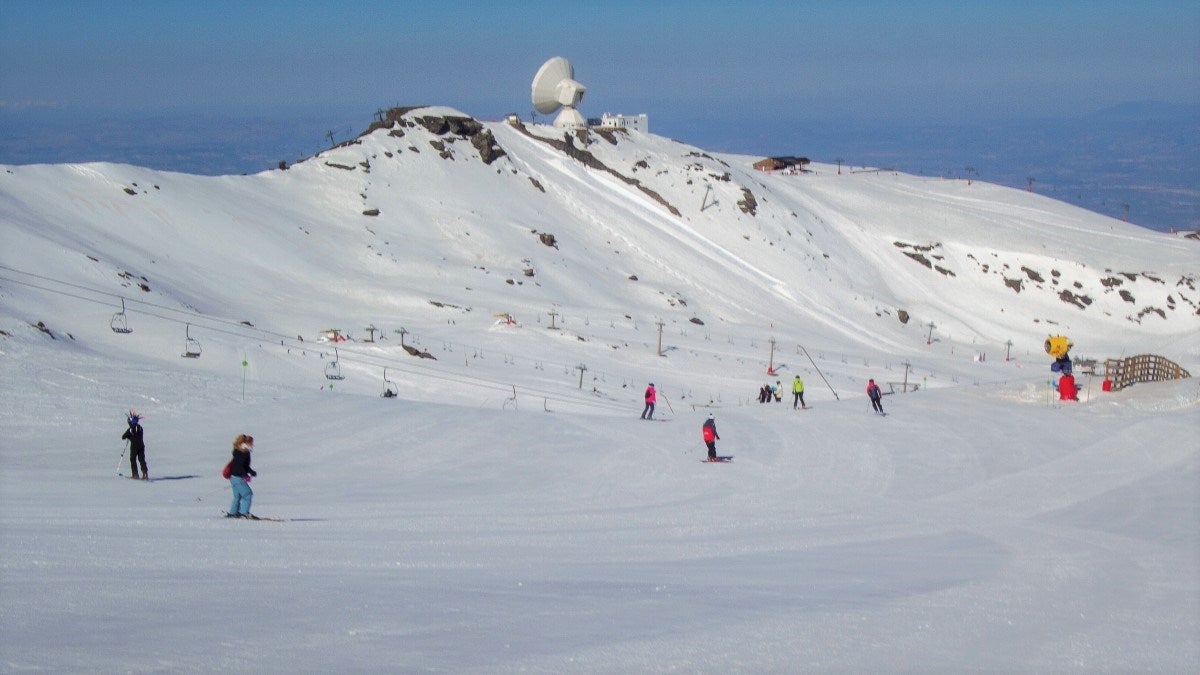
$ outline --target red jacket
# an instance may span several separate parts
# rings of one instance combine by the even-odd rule
[[[715,423],[711,420],[707,420],[702,427],[702,434],[704,442],[707,443],[720,439],[716,431]]]
[[[872,382],[867,385],[866,392],[869,398],[873,400],[880,399],[882,394],[877,384]]]
[[[646,390],[645,395],[645,403],[656,403],[656,391],[653,386],[649,386]]]

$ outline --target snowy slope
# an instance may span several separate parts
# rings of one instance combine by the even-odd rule
[[[1200,393],[1193,379],[1105,394],[1085,376],[1079,404],[1055,402],[1041,341],[1061,331],[1076,342],[1076,357],[1159,352],[1194,372],[1200,367],[1197,242],[1151,233],[1022,190],[818,165],[801,176],[755,172],[752,157],[716,155],[657,136],[623,132],[566,139],[553,128],[477,122],[450,108],[392,111],[385,126],[286,169],[249,176],[199,177],[111,164],[0,166],[0,426],[0,657],[5,669],[509,672],[1027,670],[1192,670],[1200,660]],[[292,518],[286,523],[226,522],[227,484],[216,475],[237,432],[257,436],[255,512]],[[123,413],[133,406],[145,415],[152,483],[121,481]],[[803,376],[810,410],[751,402],[761,384]],[[703,464],[698,425],[715,412],[730,465]],[[888,417],[872,416],[861,392],[868,376],[904,393],[884,397]],[[635,419],[648,381],[659,386],[658,424]],[[186,331],[204,346],[200,359],[180,359]],[[109,330],[123,298],[132,334]],[[320,333],[332,327],[353,336],[333,347]],[[335,358],[346,379],[325,379]],[[400,397],[379,397],[387,379]]]

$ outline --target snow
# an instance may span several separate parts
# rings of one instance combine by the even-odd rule
[[[441,670],[450,672],[1195,671],[1200,664],[1200,393],[1195,378],[1100,392],[1100,378],[1080,377],[1080,402],[1057,402],[1041,343],[1050,331],[1068,334],[1079,358],[1161,353],[1194,373],[1200,365],[1196,243],[1140,229],[1023,191],[886,173],[765,175],[749,168],[757,158],[716,155],[637,131],[587,146],[601,162],[677,207],[679,217],[626,180],[583,165],[507,123],[484,123],[508,155],[486,166],[465,138],[448,143],[444,160],[418,125],[395,137],[381,131],[282,171],[212,179],[111,164],[0,167],[0,429],[0,666],[3,670],[344,672]],[[222,519],[231,495],[219,473],[237,433],[255,435],[254,512],[289,520],[259,523]],[[122,480],[124,413],[133,407],[144,415],[151,482]],[[752,402],[760,384],[803,376],[809,410]],[[732,464],[705,463],[699,424],[712,412]],[[328,327],[351,332],[337,349],[344,382],[323,378],[333,347],[317,338]],[[952,277],[913,261],[895,242],[932,247]],[[863,391],[868,376],[884,384],[886,418],[872,414]],[[638,420],[643,388],[659,385],[658,424]],[[180,359],[186,322],[204,348],[200,359]],[[132,334],[108,330],[123,296]],[[1064,287],[1092,297],[1085,310],[1058,299]],[[754,217],[737,207],[747,188],[758,203]],[[381,399],[385,367],[401,396]],[[399,348],[404,341],[437,358],[416,359]],[[529,127],[530,135],[561,139],[550,127]],[[559,248],[542,245],[535,233],[554,233]],[[718,205],[700,210],[708,184]],[[429,107],[408,116],[459,112]],[[495,325],[507,311],[519,325]]]

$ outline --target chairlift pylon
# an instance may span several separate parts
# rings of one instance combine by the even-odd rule
[[[336,345],[334,348],[335,353],[335,357],[333,361],[326,365],[324,373],[327,379],[340,381],[345,379],[345,377],[342,373],[338,359]]]
[[[125,312],[125,306],[124,299],[122,296],[121,301],[121,311],[113,315],[110,325],[112,331],[119,334],[130,334],[132,331],[128,324]]]
[[[383,390],[380,397],[387,398],[394,398],[398,396],[398,386],[387,378],[387,369],[385,366],[383,377]]]
[[[184,350],[181,355],[183,358],[198,358],[201,354],[202,350],[199,342],[195,339],[190,337],[190,324],[185,324],[185,343]]]

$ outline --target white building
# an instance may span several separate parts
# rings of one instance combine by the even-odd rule
[[[638,131],[644,133],[648,133],[648,115],[644,113],[637,115],[625,115],[619,114],[613,115],[606,112],[598,119],[592,119],[588,120],[589,126],[608,129],[624,129]]]

